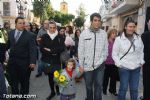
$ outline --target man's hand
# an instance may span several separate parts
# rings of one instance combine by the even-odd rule
[[[79,68],[79,72],[82,73],[84,72],[84,69],[81,65]]]
[[[30,64],[29,66],[31,70],[34,70],[36,66],[36,64]]]
[[[52,51],[48,48],[45,48],[43,49],[49,52]]]
[[[39,38],[36,39],[38,44],[39,46],[42,39],[40,38]]]
[[[37,38],[37,41],[40,41],[41,39],[42,38]]]

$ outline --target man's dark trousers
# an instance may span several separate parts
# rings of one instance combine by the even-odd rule
[[[2,99],[3,100],[3,99],[6,100],[3,98],[3,94],[7,94],[6,88],[5,79],[2,66],[0,62],[0,100]]]
[[[97,100],[102,100],[102,87],[104,72],[105,66],[103,63],[101,66],[96,69],[92,71],[85,72],[84,75],[85,82],[86,86],[86,93],[87,97],[86,100]],[[94,94],[93,92],[93,86],[94,88]],[[93,95],[94,95],[94,99],[93,99]]]
[[[149,63],[145,63],[143,66],[143,85],[144,89],[143,93],[144,91],[143,96],[144,97],[143,100],[150,100],[150,78],[149,80],[150,74],[150,63],[148,64]]]
[[[8,72],[10,76],[10,83],[12,91],[12,94],[23,94],[21,95],[28,94],[29,92],[29,82],[30,74],[31,70],[29,66],[31,65],[29,64],[36,64],[37,54],[37,49],[35,39],[33,34],[24,30],[23,31],[21,35],[17,41],[16,43],[14,36],[15,36],[15,30],[12,30],[8,35],[8,48],[10,49],[8,65]],[[24,98],[23,100],[25,100]]]

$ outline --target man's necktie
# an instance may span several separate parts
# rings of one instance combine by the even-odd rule
[[[17,42],[20,36],[20,31],[18,31],[16,36],[15,37],[15,42]]]

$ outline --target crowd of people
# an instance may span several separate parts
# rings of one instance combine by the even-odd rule
[[[123,30],[119,35],[117,29],[109,29],[106,33],[101,27],[101,16],[97,13],[93,13],[90,17],[91,24],[89,28],[84,30],[75,29],[71,26],[66,26],[58,27],[54,20],[44,20],[40,28],[37,24],[28,22],[22,17],[17,17],[15,20],[15,29],[10,29],[10,23],[4,23],[4,27],[0,29],[0,100],[8,100],[3,97],[3,94],[7,94],[7,90],[6,86],[5,81],[8,80],[11,87],[11,94],[23,94],[21,95],[29,94],[30,79],[30,75],[37,65],[37,71],[36,78],[40,77],[43,73],[48,76],[48,80],[50,88],[50,94],[45,100],[50,100],[57,95],[58,97],[60,94],[60,100],[73,100],[77,97],[76,93],[75,86],[77,78],[82,76],[85,82],[86,90],[86,96],[85,100],[102,100],[102,94],[107,95],[108,92],[115,96],[118,96],[118,100],[126,100],[126,94],[129,84],[130,96],[130,100],[138,100],[138,91],[140,75],[141,68],[143,73],[143,96],[142,100],[150,100],[150,95],[149,97],[150,90],[149,86],[150,82],[148,78],[149,77],[150,55],[150,44],[150,19],[147,24],[149,29],[149,31],[142,34],[142,36],[136,33],[136,23],[131,17],[127,18],[124,24]],[[65,87],[61,85],[56,83],[54,79],[54,72],[62,69],[62,74],[66,76],[68,83]],[[117,92],[116,85],[118,80],[120,82],[120,86]],[[5,79],[4,70],[8,73],[8,79]],[[21,98],[21,100],[26,100],[26,98]],[[17,100],[17,98],[13,98],[12,100]]]

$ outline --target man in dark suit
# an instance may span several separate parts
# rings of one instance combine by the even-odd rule
[[[1,62],[0,65],[0,100],[5,100],[5,98],[3,98],[4,94],[7,94],[6,87],[4,74]]]
[[[144,46],[144,56],[145,64],[143,66],[143,85],[144,89],[143,94],[143,99],[141,100],[150,100],[150,94],[149,96],[150,90],[150,85],[149,87],[150,83],[150,79],[149,81],[150,73],[150,19],[148,23],[147,22],[148,27],[148,31],[143,33],[142,36],[142,38]]]
[[[22,95],[30,93],[29,92],[29,81],[31,70],[34,70],[36,62],[37,52],[36,44],[35,39],[33,34],[25,30],[24,31],[25,23],[24,18],[20,17],[17,17],[15,21],[15,30],[10,31],[10,33],[8,35],[8,49],[10,49],[8,65],[8,72],[10,76],[10,81],[12,92],[12,94],[22,94]],[[19,85],[20,83],[20,87],[19,89]],[[24,98],[23,100],[25,100]]]

